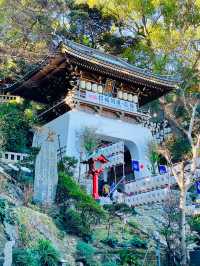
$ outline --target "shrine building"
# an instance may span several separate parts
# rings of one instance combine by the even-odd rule
[[[136,67],[119,58],[100,51],[76,43],[68,40],[64,45],[60,45],[58,52],[50,56],[45,60],[34,70],[26,75],[24,78],[13,85],[7,91],[12,95],[16,95],[46,105],[46,109],[40,115],[44,130],[52,130],[58,137],[57,146],[58,156],[73,156],[79,161],[75,174],[76,179],[84,179],[87,168],[79,162],[86,157],[83,153],[81,143],[81,132],[86,128],[94,129],[101,142],[96,152],[107,154],[110,160],[102,175],[104,179],[110,183],[115,179],[117,182],[124,174],[127,180],[135,180],[151,175],[149,168],[150,163],[147,154],[148,145],[152,138],[150,129],[144,126],[144,122],[149,119],[149,114],[143,113],[141,108],[146,104],[164,95],[177,88],[177,80],[171,77],[155,75],[147,70]],[[44,134],[35,133],[34,141],[41,144]],[[138,162],[138,169],[133,169],[133,161]],[[106,147],[109,149],[105,152]],[[123,153],[122,157],[119,153]]]

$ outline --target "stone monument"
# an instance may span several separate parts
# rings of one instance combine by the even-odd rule
[[[36,203],[39,203],[45,205],[49,205],[53,203],[55,199],[58,180],[57,161],[57,141],[56,134],[52,131],[48,130],[47,132],[43,132],[44,136],[43,140],[39,145],[37,142],[37,147],[41,148],[36,158],[35,167],[34,192],[33,198]]]

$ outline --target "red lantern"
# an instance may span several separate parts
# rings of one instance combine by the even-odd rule
[[[102,155],[98,156],[100,157],[95,158],[91,158],[87,161],[83,162],[84,163],[88,163],[89,165],[89,174],[91,174],[93,179],[93,188],[92,195],[95,200],[97,200],[99,199],[98,184],[98,178],[100,174],[104,171],[104,168],[101,166],[109,161]],[[97,162],[97,166],[96,164]],[[99,166],[98,164],[99,162]]]

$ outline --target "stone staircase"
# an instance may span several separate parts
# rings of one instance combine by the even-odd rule
[[[137,214],[134,217],[133,215],[132,221],[139,225],[140,230],[149,235],[153,235],[154,232],[159,230],[159,227],[163,218],[163,211],[162,204],[156,203],[155,204],[140,206],[135,208],[135,210]]]

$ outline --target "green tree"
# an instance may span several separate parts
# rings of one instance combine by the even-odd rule
[[[1,149],[14,152],[27,152],[28,148],[31,144],[31,140],[32,136],[30,130],[36,121],[35,109],[26,108],[22,103],[18,103],[14,102],[12,103],[6,103],[0,105],[0,121],[1,143]]]

